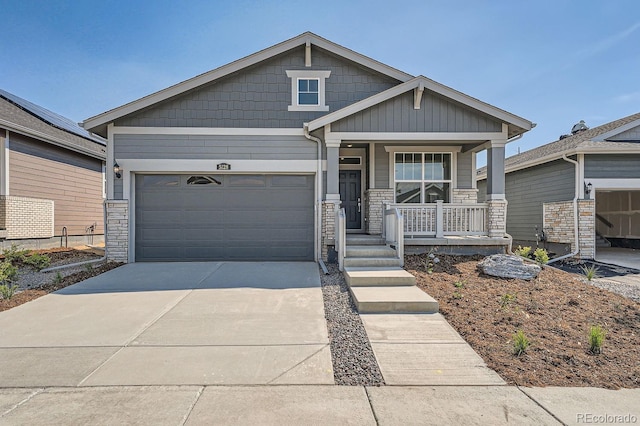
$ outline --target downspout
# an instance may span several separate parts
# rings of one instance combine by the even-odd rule
[[[321,255],[322,251],[321,243],[322,231],[322,156],[322,142],[320,138],[310,135],[308,127],[308,123],[303,123],[304,132],[304,136],[309,140],[317,143],[317,162],[316,185],[317,190],[316,211],[316,246],[317,260],[325,270],[326,268],[323,263]]]
[[[579,189],[580,182],[579,181],[579,162],[568,158],[565,152],[562,156],[562,159],[575,165],[575,185],[573,202],[574,212],[574,227],[575,251],[571,253],[552,259],[547,262],[548,264],[562,260],[579,254],[580,250],[579,245],[578,204],[577,202],[580,190]]]

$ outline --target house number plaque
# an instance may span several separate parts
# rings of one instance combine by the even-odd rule
[[[227,163],[221,163],[217,164],[217,170],[231,170],[231,165]]]

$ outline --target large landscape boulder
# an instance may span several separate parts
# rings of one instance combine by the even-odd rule
[[[501,254],[496,254],[487,257],[478,264],[478,267],[484,274],[502,278],[515,278],[529,280],[536,278],[541,270],[540,266],[526,262],[520,256]]]

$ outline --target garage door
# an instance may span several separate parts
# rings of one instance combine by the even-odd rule
[[[213,175],[136,175],[135,216],[135,261],[268,260],[314,260],[314,177],[305,175]]]

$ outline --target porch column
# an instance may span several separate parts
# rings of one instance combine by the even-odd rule
[[[488,208],[488,233],[489,237],[500,238],[505,236],[506,230],[507,201],[505,197],[505,148],[506,140],[491,140],[487,152],[487,192],[486,196]]]
[[[341,141],[339,140],[326,140],[327,154],[327,177],[326,200],[340,200],[339,187],[339,150]]]

